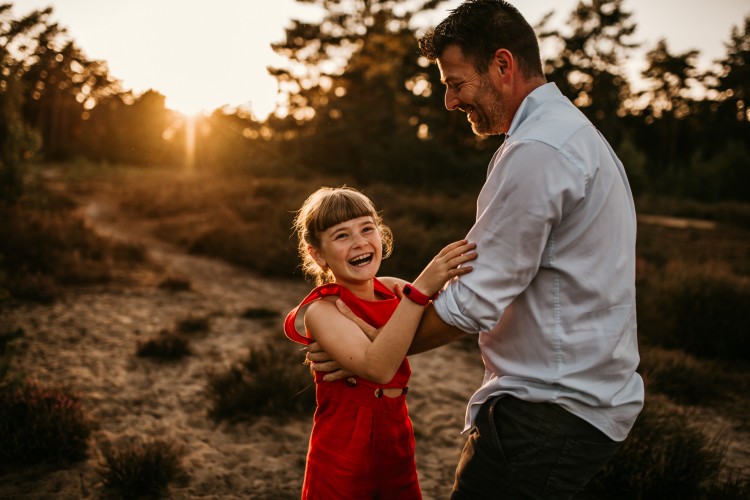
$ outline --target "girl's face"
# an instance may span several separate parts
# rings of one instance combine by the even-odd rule
[[[373,279],[376,275],[382,259],[382,242],[380,232],[372,216],[363,216],[334,225],[320,234],[320,249],[310,246],[309,250],[312,256],[321,267],[328,266],[339,284],[350,287],[360,285]]]

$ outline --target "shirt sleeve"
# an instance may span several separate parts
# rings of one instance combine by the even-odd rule
[[[479,196],[476,222],[467,235],[467,239],[477,244],[478,257],[472,264],[473,272],[452,281],[435,301],[436,313],[447,323],[469,333],[477,333],[492,330],[499,321],[508,305],[529,286],[541,266],[551,266],[554,256],[554,230],[563,218],[574,209],[585,196],[587,177],[583,169],[557,149],[538,141],[520,141],[508,145],[493,161],[487,180]]]

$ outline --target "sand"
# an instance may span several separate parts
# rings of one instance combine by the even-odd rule
[[[24,304],[3,314],[2,328],[23,328],[25,334],[13,343],[16,353],[13,363],[43,383],[65,384],[83,395],[84,408],[98,426],[90,439],[88,459],[59,470],[43,465],[10,470],[0,477],[0,498],[99,498],[105,493],[99,468],[101,443],[127,437],[168,439],[182,445],[182,473],[170,488],[170,498],[231,498],[276,499],[299,498],[312,417],[296,417],[279,421],[266,416],[233,423],[216,422],[208,416],[207,374],[244,357],[250,348],[264,342],[288,342],[280,329],[282,318],[309,290],[308,284],[265,279],[224,262],[194,255],[150,237],[148,223],[127,220],[104,200],[89,202],[84,208],[87,219],[101,235],[144,244],[154,265],[120,270],[121,278],[110,284],[71,288],[53,305]],[[417,456],[421,485],[426,499],[446,498],[451,487],[455,465],[465,438],[460,435],[466,402],[484,373],[477,352],[458,346],[452,346],[412,357],[413,376],[408,400],[418,441]],[[168,364],[134,356],[137,342],[150,338],[189,315],[210,317],[210,332],[191,338],[192,356]],[[168,291],[155,286],[166,275],[189,278],[191,291]],[[280,312],[279,318],[243,319],[242,312],[249,308],[262,308]]]
[[[23,328],[25,334],[13,343],[17,352],[14,363],[40,382],[66,385],[83,394],[85,409],[98,426],[90,438],[88,459],[59,470],[45,465],[13,469],[0,476],[0,498],[100,498],[106,494],[99,469],[101,443],[127,437],[168,439],[182,446],[182,474],[170,485],[169,498],[298,499],[312,417],[295,417],[281,421],[268,417],[250,418],[233,423],[213,421],[208,415],[207,375],[243,358],[249,349],[266,342],[287,342],[281,330],[282,316],[310,290],[305,283],[265,279],[225,262],[193,255],[152,237],[149,222],[128,220],[107,200],[89,200],[82,209],[87,220],[100,233],[113,238],[140,243],[147,249],[151,265],[119,270],[113,284],[68,288],[63,297],[52,305],[25,304],[11,310],[0,319],[2,328]],[[413,372],[408,400],[417,439],[417,461],[421,486],[426,500],[448,498],[455,466],[465,439],[461,435],[466,401],[482,380],[483,370],[477,349],[459,343],[410,358]],[[151,337],[189,315],[210,317],[210,332],[191,338],[192,356],[168,364],[134,356],[137,342]],[[750,436],[745,432],[733,436],[729,461],[750,472]],[[159,289],[157,284],[166,274],[188,278],[193,289],[178,292]],[[249,308],[262,308],[280,312],[278,318],[244,319],[241,313]],[[710,413],[705,417],[723,429],[735,427],[733,423]]]

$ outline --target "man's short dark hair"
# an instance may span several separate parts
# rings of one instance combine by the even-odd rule
[[[432,30],[419,39],[418,43],[422,55],[433,61],[439,58],[448,46],[455,45],[460,47],[464,56],[469,59],[480,74],[485,74],[495,51],[503,47],[512,53],[521,70],[526,77],[543,76],[539,47],[535,33],[524,17],[514,6],[503,0],[466,0],[463,4],[452,10],[449,15]]]

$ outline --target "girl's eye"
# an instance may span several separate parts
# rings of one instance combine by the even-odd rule
[[[348,235],[345,233],[338,233],[334,238],[334,240],[340,240],[347,237]]]
[[[363,233],[369,233],[373,231],[374,231],[375,228],[371,226],[366,226],[368,227],[363,228]]]

